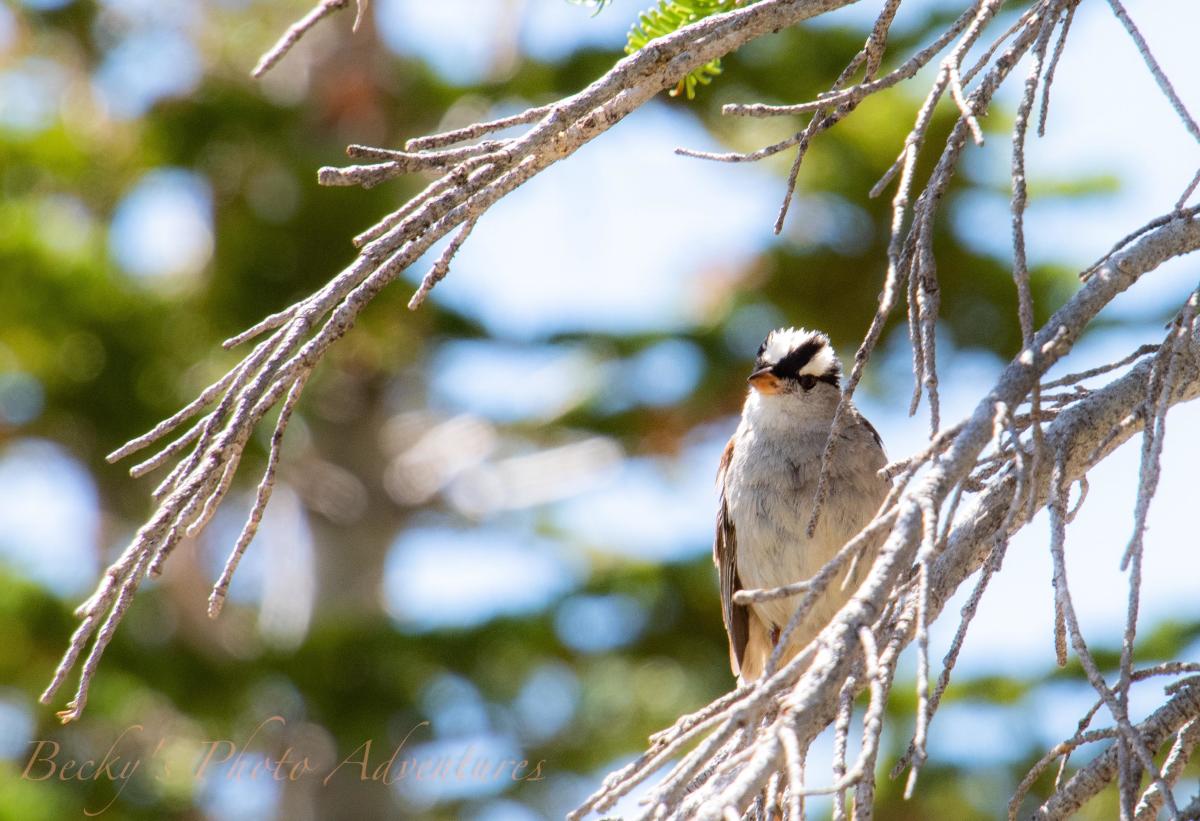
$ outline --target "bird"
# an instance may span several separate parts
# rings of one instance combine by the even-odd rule
[[[790,327],[772,330],[758,348],[739,425],[722,453],[717,474],[719,499],[714,554],[732,670],[742,684],[759,678],[786,625],[803,598],[802,594],[742,605],[733,600],[738,590],[771,588],[810,579],[875,516],[891,485],[881,472],[887,463],[883,442],[875,427],[848,401],[844,411],[844,422],[827,469],[827,494],[812,538],[806,535],[823,455],[841,395],[842,367],[825,332]],[[879,546],[877,541],[866,546],[865,555],[833,579],[789,638],[776,669],[787,663],[815,637],[849,598],[864,567],[869,567]]]

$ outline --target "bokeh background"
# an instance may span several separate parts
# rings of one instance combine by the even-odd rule
[[[426,308],[406,311],[413,276],[384,292],[316,373],[287,436],[280,484],[219,621],[204,617],[206,593],[235,537],[264,457],[264,434],[243,463],[238,488],[205,535],[177,549],[161,581],[145,585],[104,658],[84,720],[63,729],[37,700],[75,626],[71,613],[147,514],[155,476],[134,481],[102,456],[175,410],[237,359],[218,342],[314,289],[353,258],[350,238],[424,185],[413,177],[366,191],[317,187],[316,167],[342,163],[348,142],[400,146],[406,138],[555,99],[588,83],[617,60],[640,2],[616,0],[600,13],[562,0],[373,0],[362,31],[350,34],[351,11],[324,22],[262,82],[247,77],[257,57],[308,6],[292,0],[25,0],[0,6],[0,782],[0,819],[62,819],[102,809],[108,818],[463,818],[492,821],[561,817],[657,731],[731,687],[710,556],[716,458],[736,422],[747,366],[761,337],[781,323],[822,327],[848,358],[869,322],[883,273],[889,203],[865,195],[897,153],[925,87],[920,81],[871,100],[812,149],[783,236],[770,233],[790,156],[751,167],[677,158],[674,147],[751,149],[789,134],[794,121],[722,119],[723,102],[807,100],[825,87],[859,46],[877,4],[869,2],[750,45],[693,102],[662,97],[501,203],[480,224]],[[1105,3],[1080,5],[1054,90],[1048,137],[1031,145],[1030,242],[1039,319],[1073,291],[1076,272],[1131,229],[1170,209],[1200,160]],[[1055,669],[1045,522],[1019,536],[981,609],[930,740],[931,759],[910,802],[883,777],[880,819],[993,818],[1039,751],[1069,735],[1093,698],[1075,667]],[[963,415],[1018,346],[1007,209],[1011,90],[987,119],[987,145],[969,149],[937,235],[943,309],[939,353],[947,421]],[[1200,413],[1184,406],[1170,416],[1162,486],[1150,517],[1140,660],[1196,656],[1199,631],[1193,477]],[[1093,473],[1091,496],[1068,538],[1068,562],[1086,634],[1101,648],[1119,648],[1125,582],[1116,565],[1129,533],[1138,455],[1135,441]],[[1067,363],[1074,371],[1160,339],[1162,324],[1197,280],[1197,263],[1185,259],[1160,269],[1113,305]],[[524,777],[361,779],[355,763],[324,785],[317,776],[284,783],[247,771],[290,746],[326,773],[370,740],[370,772],[402,743],[399,759],[530,761]],[[858,396],[896,458],[921,446],[928,421],[907,416],[911,358],[902,323],[890,331]],[[1185,101],[1200,109],[1188,38],[1200,15],[1189,3],[1129,3]],[[61,744],[61,758],[98,758],[133,724],[119,751],[146,764],[127,781],[21,777],[39,739]],[[958,11],[956,2],[913,0],[899,12],[891,54],[904,55]],[[893,760],[912,730],[912,686],[896,686],[882,762]],[[264,719],[276,715],[241,759],[194,773],[206,741],[244,742]],[[954,627],[955,602],[933,636],[939,659]],[[1134,712],[1150,710],[1159,691],[1135,691]],[[953,113],[942,108],[934,135],[946,133]]]

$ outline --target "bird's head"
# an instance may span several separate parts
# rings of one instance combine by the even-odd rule
[[[753,390],[763,395],[785,394],[802,396],[814,392],[822,393],[838,391],[841,373],[841,365],[832,348],[828,336],[820,331],[789,327],[771,331],[759,347],[753,371],[747,379]]]

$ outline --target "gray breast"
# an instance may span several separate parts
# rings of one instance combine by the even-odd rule
[[[768,588],[811,578],[833,555],[869,521],[886,493],[888,484],[875,473],[884,463],[883,453],[867,430],[853,426],[847,439],[839,442],[828,479],[828,493],[815,534],[810,540],[806,532],[827,432],[821,430],[795,431],[789,436],[744,436],[741,452],[734,455],[727,478],[730,512],[737,534],[737,566],[743,588]],[[760,615],[773,624],[784,625],[800,599],[793,598],[756,605]],[[844,601],[845,595],[831,594],[822,601],[813,617],[825,619]]]

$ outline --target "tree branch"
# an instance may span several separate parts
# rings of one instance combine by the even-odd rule
[[[659,737],[652,752],[708,734],[711,744],[725,744],[737,727],[751,727],[762,720],[764,727],[741,744],[748,756],[729,755],[679,800],[670,775],[653,791],[641,817],[716,817],[745,811],[765,782],[780,751],[772,739],[794,736],[803,750],[834,720],[845,683],[863,663],[859,631],[870,628],[899,650],[916,636],[921,591],[909,570],[922,540],[923,509],[941,506],[955,486],[966,480],[996,432],[997,409],[1019,406],[1048,368],[1061,357],[1102,308],[1144,275],[1172,257],[1200,249],[1200,223],[1187,216],[1172,219],[1097,267],[1080,290],[1033,336],[1033,344],[1010,361],[989,393],[962,424],[945,453],[933,461],[919,481],[912,482],[881,515],[895,516],[890,535],[870,573],[853,597],[810,645],[810,650],[774,674],[738,691],[702,723]],[[1027,477],[1028,490],[1017,494],[1017,472],[1002,473],[958,515],[941,552],[931,558],[928,577],[927,619],[934,620],[960,585],[983,564],[999,539],[1004,541],[1049,500],[1052,465],[1045,461]],[[1081,479],[1088,469],[1139,430],[1142,424],[1120,425],[1144,399],[1152,364],[1143,361],[1105,388],[1093,391],[1062,410],[1044,432],[1047,452],[1061,454],[1064,482]],[[1176,383],[1168,401],[1173,404],[1200,396],[1200,340],[1193,334],[1178,351]],[[572,817],[580,817],[589,809],[602,811],[646,773],[636,766],[589,798]],[[808,596],[818,595],[823,588],[814,578]],[[768,720],[768,706],[781,704],[777,717]],[[1020,503],[1028,492],[1034,503]],[[856,691],[867,685],[860,675]]]
[[[1118,771],[1118,745],[1114,743],[1086,765],[1078,770],[1057,792],[1038,807],[1031,817],[1040,821],[1056,821],[1070,817],[1089,800],[1112,782]],[[1180,689],[1177,694],[1136,727],[1147,748],[1156,750],[1183,727],[1200,716],[1200,687],[1193,683]]]

